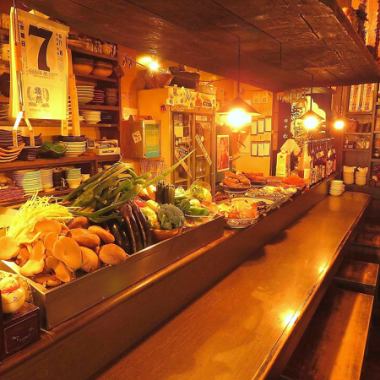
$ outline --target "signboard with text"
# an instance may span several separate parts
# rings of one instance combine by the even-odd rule
[[[68,59],[67,54],[67,37],[69,29],[64,25],[57,23],[36,15],[17,9],[17,25],[15,25],[14,8],[11,9],[11,64],[12,88],[11,92],[12,116],[16,117],[20,110],[19,93],[21,89],[24,106],[25,117],[35,119],[65,120],[67,116]],[[21,85],[17,87],[18,79]]]

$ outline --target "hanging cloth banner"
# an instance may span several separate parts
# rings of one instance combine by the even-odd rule
[[[209,165],[210,166],[212,165],[212,161],[202,141],[200,136],[199,135],[195,135],[195,137],[196,141],[202,152],[205,158]]]
[[[66,120],[67,116],[68,59],[67,54],[67,38],[69,30],[67,26],[57,23],[36,15],[17,9],[17,26],[15,22],[15,8],[11,8],[10,20],[11,74],[11,117],[16,118],[20,111],[24,111],[24,118],[58,120]]]

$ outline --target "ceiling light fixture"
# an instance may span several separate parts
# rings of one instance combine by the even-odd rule
[[[226,124],[236,131],[248,125],[252,120],[252,116],[258,116],[261,114],[256,109],[246,102],[240,97],[240,84],[241,62],[240,39],[238,36],[238,69],[237,92],[237,97],[231,101],[228,102],[221,107],[218,112],[221,115],[226,115]]]

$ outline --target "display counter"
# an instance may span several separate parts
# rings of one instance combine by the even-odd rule
[[[103,369],[123,353],[135,345],[173,315],[177,315],[131,352],[105,374],[103,378],[160,379],[178,378],[210,379],[222,376],[226,379],[262,378],[268,374],[277,374],[285,363],[323,294],[340,256],[341,249],[369,202],[369,197],[364,194],[348,193],[336,198],[326,196],[327,184],[322,183],[259,221],[256,225],[241,231],[226,230],[223,237],[194,252],[45,334],[40,341],[3,362],[0,367],[1,379],[22,379],[33,374],[33,379],[61,378],[84,379]],[[288,228],[286,228],[308,210],[307,214]],[[198,299],[178,314],[181,309],[195,299]],[[212,285],[216,286],[200,297]]]

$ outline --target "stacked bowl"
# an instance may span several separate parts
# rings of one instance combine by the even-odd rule
[[[80,57],[76,57],[74,58],[73,69],[75,74],[80,75],[89,75],[93,70],[94,61],[93,60],[89,58]]]
[[[330,195],[337,196],[338,196],[342,195],[345,190],[345,186],[342,180],[332,180],[330,186],[330,192],[329,190]]]
[[[52,191],[54,189],[53,178],[53,169],[41,169],[40,171],[41,175],[41,179],[43,190],[46,192]]]
[[[69,188],[73,189],[78,187],[82,181],[81,170],[80,168],[68,168],[66,171],[66,180],[68,184]]]
[[[81,104],[86,104],[92,102],[93,98],[94,100],[95,85],[77,85],[78,102]]]
[[[111,76],[113,72],[113,67],[112,63],[104,61],[96,61],[95,64],[95,66],[92,72],[92,74],[98,76],[107,78],[105,77],[107,77]]]
[[[356,167],[346,166],[344,166],[343,169],[343,179],[344,183],[349,185],[354,183],[354,175]]]
[[[118,93],[116,88],[106,88],[105,93],[106,91],[106,104],[109,105],[117,105],[118,101]]]
[[[86,141],[59,141],[66,146],[66,149],[65,156],[70,157],[77,157],[84,153],[86,150]]]
[[[5,148],[12,147],[13,145],[13,138],[12,131],[0,129],[0,148]],[[20,132],[18,130],[17,133],[17,138],[18,144],[19,146],[24,143],[23,137],[22,137]]]
[[[13,177],[15,181],[18,186],[23,188],[24,192],[27,194],[32,194],[41,191],[43,187],[42,188],[41,174],[39,170],[29,171],[31,170],[19,170],[14,172],[14,176]]]
[[[104,90],[100,89],[95,89],[94,93],[94,97],[92,102],[95,104],[104,104],[105,100],[105,94]]]
[[[101,112],[99,111],[86,110],[82,111],[82,114],[86,123],[90,125],[94,125],[98,123],[101,119]]]

